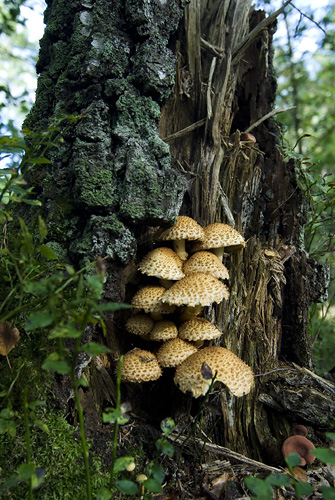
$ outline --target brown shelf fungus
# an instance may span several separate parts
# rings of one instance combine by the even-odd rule
[[[124,355],[121,371],[121,379],[122,381],[142,383],[143,382],[156,380],[161,376],[162,372],[155,355],[149,351],[135,348]]]
[[[193,254],[184,264],[183,270],[186,275],[196,272],[201,272],[212,275],[213,277],[223,279],[229,279],[229,272],[227,268],[222,264],[222,262],[214,253],[206,251],[200,251]]]
[[[153,250],[144,257],[140,263],[138,269],[143,273],[147,275],[156,277],[160,279],[160,284],[166,288],[172,285],[174,281],[178,280],[184,277],[185,275],[183,271],[183,262],[172,249],[165,247],[161,247]]]
[[[126,330],[130,333],[137,335],[148,335],[151,331],[154,325],[154,320],[147,314],[142,313],[138,313],[130,317],[127,321],[125,325]]]
[[[212,378],[203,378],[202,369],[203,364],[207,365],[210,369],[213,377],[217,372],[216,381],[221,382],[226,385],[233,394],[238,397],[248,394],[253,386],[254,382],[254,375],[252,369],[237,356],[232,352],[222,347],[214,346],[201,349],[189,357],[177,367],[174,379],[175,382],[183,392],[190,391],[195,398],[206,394],[210,386]]]
[[[158,362],[161,367],[174,367],[180,365],[183,361],[196,352],[198,349],[190,343],[178,338],[175,338],[164,343],[159,349],[157,353],[157,358]]]
[[[155,341],[161,341],[165,342],[178,336],[178,330],[176,325],[172,321],[166,320],[161,320],[156,322],[152,329],[150,333],[150,340]]]
[[[222,333],[215,325],[203,318],[196,317],[184,322],[179,326],[178,331],[178,335],[181,339],[191,341],[209,340],[220,337]]]
[[[180,306],[185,305],[188,309],[193,308],[195,316],[203,306],[209,306],[214,302],[219,303],[224,299],[229,298],[229,291],[225,284],[208,274],[202,273],[191,273],[175,283],[172,287],[165,291],[161,298],[162,303],[171,305]]]
[[[204,238],[204,231],[202,227],[193,219],[187,216],[178,216],[177,221],[173,226],[166,230],[159,236],[159,240],[172,240],[173,242],[174,249],[177,254],[183,261],[187,259],[188,255],[185,248],[185,240],[196,240]]]
[[[172,313],[175,309],[175,307],[166,303],[161,302],[161,298],[166,290],[163,286],[146,286],[139,290],[134,296],[131,302],[132,308],[145,311],[150,313],[153,319],[158,320],[162,319],[162,314],[168,314]]]
[[[222,263],[223,254],[224,252],[231,253],[235,252],[245,247],[245,241],[242,235],[232,227],[226,224],[220,223],[213,223],[204,228],[204,239],[195,243],[192,248],[192,252],[196,252],[202,250],[210,250],[215,253]]]

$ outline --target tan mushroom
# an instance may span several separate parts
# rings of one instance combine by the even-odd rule
[[[200,251],[195,253],[184,263],[183,270],[186,275],[196,272],[201,272],[209,274],[217,278],[225,279],[229,280],[229,273],[227,268],[223,265],[221,261],[214,253],[206,251]]]
[[[158,362],[161,367],[174,367],[179,365],[187,358],[191,355],[197,352],[197,348],[188,342],[178,338],[175,338],[164,343],[159,349],[157,353],[157,358]]]
[[[242,235],[232,227],[226,224],[220,223],[213,223],[204,228],[204,236],[203,240],[195,243],[192,247],[192,252],[209,249],[214,252],[222,262],[223,252],[231,253],[235,252],[245,247],[245,241]]]
[[[137,335],[148,335],[151,331],[154,325],[154,322],[150,315],[142,313],[138,313],[130,317],[127,321],[125,325],[126,330],[130,333]]]
[[[157,341],[162,341],[164,342],[177,337],[178,335],[178,330],[176,325],[172,321],[164,320],[156,322],[152,329],[150,333],[150,340]]]
[[[131,302],[132,308],[140,310],[144,310],[146,312],[150,312],[153,319],[158,320],[162,319],[162,314],[169,314],[173,312],[175,308],[174,306],[161,302],[161,298],[166,289],[161,286],[146,286],[139,290],[134,296]]]
[[[189,217],[185,216],[179,216],[176,223],[173,226],[166,230],[159,236],[159,240],[173,240],[173,245],[175,251],[182,260],[186,260],[188,255],[185,248],[185,240],[195,240],[202,239],[204,236],[203,228],[193,219]]]
[[[193,308],[195,316],[203,306],[208,306],[215,302],[219,303],[225,298],[226,300],[229,296],[229,292],[226,286],[220,281],[209,274],[201,273],[192,273],[179,280],[170,288],[164,292],[160,299],[162,303],[179,306],[185,305],[188,309]]]
[[[215,325],[203,318],[197,317],[184,322],[179,326],[178,331],[178,335],[181,339],[191,341],[200,341],[209,340],[220,337],[222,333]]]
[[[144,257],[140,263],[138,269],[143,273],[149,276],[154,276],[160,279],[160,284],[167,288],[172,285],[173,281],[171,280],[178,280],[184,277],[185,275],[182,268],[184,263],[172,249],[165,247],[161,247],[153,250]]]
[[[131,382],[138,382],[138,383],[155,380],[161,376],[162,372],[155,355],[149,351],[135,348],[124,355],[121,371],[121,380]]]
[[[202,372],[203,364],[208,365],[212,373],[213,377],[217,371],[216,380],[225,384],[234,395],[240,397],[250,392],[254,382],[254,375],[250,367],[232,352],[222,347],[214,346],[201,349],[189,357],[177,367],[174,379],[175,382],[183,392],[190,391],[195,398],[206,394],[210,386],[212,378],[204,378]]]

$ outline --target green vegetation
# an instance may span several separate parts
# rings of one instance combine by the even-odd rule
[[[335,339],[334,334],[335,296],[335,181],[334,174],[335,153],[334,149],[335,139],[335,97],[334,93],[335,31],[335,5],[330,5],[323,13],[323,17],[316,24],[314,7],[305,7],[303,14],[292,7],[287,8],[284,17],[284,23],[286,27],[286,41],[284,36],[276,47],[275,67],[278,78],[278,91],[277,102],[279,108],[295,107],[291,110],[279,116],[283,124],[283,146],[288,158],[295,158],[298,182],[304,193],[308,202],[308,218],[305,228],[305,248],[309,257],[326,265],[330,272],[328,296],[321,304],[313,304],[310,309],[309,328],[313,340],[316,369],[320,375],[334,368]],[[319,46],[315,52],[303,51],[307,29],[309,34],[312,28],[319,33]]]
[[[307,482],[296,479],[294,468],[300,465],[301,457],[296,453],[291,453],[285,460],[287,467],[287,473],[280,473],[272,474],[263,479],[255,476],[246,478],[245,483],[248,489],[253,493],[252,500],[273,500],[273,487],[293,487],[296,500],[301,500],[302,496],[315,494],[317,492],[312,487],[312,485]],[[317,457],[322,463],[333,465],[335,464],[335,451],[327,448],[321,448],[310,451],[311,453]],[[335,488],[324,486],[320,488],[323,500],[334,500],[335,496]],[[335,433],[326,433],[327,437],[334,440],[335,438]]]

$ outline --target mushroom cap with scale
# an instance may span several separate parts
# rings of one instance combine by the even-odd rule
[[[206,251],[200,251],[195,253],[184,263],[183,270],[186,275],[192,273],[197,272],[201,272],[212,275],[216,278],[225,279],[229,280],[229,273],[228,269],[224,266],[222,262],[214,253]]]
[[[155,380],[161,376],[162,372],[156,357],[152,352],[137,348],[135,348],[124,355],[121,371],[121,381],[136,382],[138,383]]]
[[[174,311],[175,307],[166,303],[161,302],[161,298],[166,290],[163,286],[145,286],[136,293],[133,297],[131,303],[131,307],[135,309],[142,310],[146,312],[150,312],[156,319],[161,319],[161,314],[169,314]]]
[[[215,253],[222,262],[223,252],[231,253],[235,252],[245,247],[245,241],[242,235],[232,227],[223,223],[214,223],[204,227],[204,238],[200,241],[196,242],[192,247],[192,252],[196,252],[202,250],[207,250],[209,249]]]
[[[186,358],[198,351],[198,348],[188,342],[183,340],[179,338],[175,338],[167,341],[160,347],[157,353],[157,358],[158,362],[161,367],[174,367],[180,365]]]
[[[220,337],[223,333],[213,324],[209,321],[203,318],[196,317],[184,322],[179,326],[178,331],[178,335],[181,339],[191,341],[198,341],[209,340]]]
[[[204,378],[202,371],[203,364],[208,365],[212,373],[213,377],[217,373],[215,381],[222,382],[235,396],[239,397],[249,393],[254,383],[254,375],[252,369],[231,351],[222,347],[214,346],[202,348],[190,356],[177,367],[174,379],[175,382],[183,392],[191,391],[194,398],[206,394],[211,384],[212,378]]]
[[[185,249],[185,240],[196,240],[204,238],[204,232],[202,227],[193,219],[187,216],[178,216],[176,224],[175,224],[166,230],[159,236],[159,240],[172,240],[175,251],[182,260],[186,260],[188,255]]]
[[[178,280],[184,277],[185,275],[182,268],[183,266],[183,262],[176,253],[172,249],[165,247],[159,247],[149,252],[141,261],[138,268],[141,272],[147,275],[156,277],[160,279],[163,286],[166,284],[166,281],[174,280]]]

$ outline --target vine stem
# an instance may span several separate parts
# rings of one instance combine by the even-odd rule
[[[113,442],[112,453],[112,457],[110,471],[110,488],[112,489],[114,481],[114,467],[116,459],[117,445],[118,432],[119,426],[118,418],[116,418],[114,424]],[[121,355],[118,364],[117,376],[116,387],[116,412],[119,412],[121,404],[121,392],[120,388],[121,384],[121,372],[123,359],[123,355]]]
[[[25,387],[24,392],[23,409],[24,413],[25,433],[25,437],[27,456],[27,460],[28,464],[31,464],[31,439],[29,426],[28,405],[28,389],[29,388]],[[29,483],[29,491],[28,495],[29,500],[33,500],[32,478],[30,476]]]

